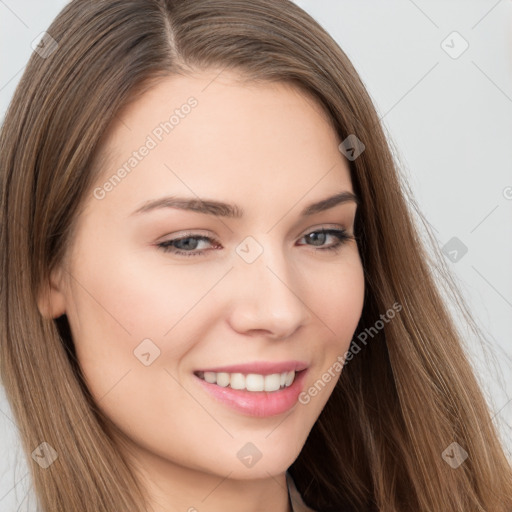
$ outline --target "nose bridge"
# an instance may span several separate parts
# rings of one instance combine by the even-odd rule
[[[263,330],[271,332],[275,337],[285,337],[290,335],[310,316],[304,301],[299,295],[300,284],[295,278],[296,276],[281,243],[271,236],[265,235],[246,237],[236,249],[238,255],[234,273],[236,277],[238,290],[235,294],[233,313],[231,320],[234,328],[241,331],[252,330]]]

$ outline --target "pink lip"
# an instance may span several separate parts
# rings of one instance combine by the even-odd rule
[[[248,416],[261,417],[266,417],[280,414],[285,412],[292,408],[297,402],[299,396],[303,389],[304,381],[307,370],[297,373],[291,386],[283,389],[271,392],[252,392],[245,390],[235,390],[228,386],[222,387],[215,384],[209,383],[197,376],[195,376],[200,385],[216,400],[229,406],[239,412]],[[239,373],[231,371],[227,373]],[[235,368],[244,368],[238,366]],[[273,373],[279,373],[278,370]]]
[[[247,374],[252,373],[264,375],[268,375],[278,373],[283,373],[289,371],[299,372],[307,368],[308,364],[301,361],[285,361],[281,362],[257,362],[211,368],[198,370],[193,373],[198,373],[199,371],[208,372],[213,372],[217,373],[221,372],[230,373],[238,373]]]

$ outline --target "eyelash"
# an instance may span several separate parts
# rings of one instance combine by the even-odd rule
[[[183,251],[179,249],[173,248],[171,244],[184,240],[193,239],[200,241],[207,241],[216,243],[216,239],[201,235],[187,235],[187,236],[165,241],[156,245],[165,252],[187,257],[196,256],[201,256],[206,255],[207,249],[191,251]],[[345,229],[320,229],[308,233],[301,238],[303,238],[317,233],[335,236],[339,241],[332,245],[315,249],[318,251],[332,251],[336,254],[343,244],[349,240],[355,239],[355,236],[349,235]]]

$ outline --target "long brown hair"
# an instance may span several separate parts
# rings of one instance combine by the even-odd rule
[[[353,134],[366,145],[364,152],[349,161],[354,190],[361,199],[355,231],[365,273],[366,303],[356,332],[372,332],[371,338],[347,364],[300,454],[289,469],[306,503],[318,510],[339,510],[346,504],[359,511],[406,512],[417,510],[436,512],[510,512],[512,505],[512,471],[495,432],[486,403],[463,349],[463,341],[452,320],[431,272],[437,263],[439,273],[450,279],[438,252],[436,262],[427,252],[408,204],[410,197],[367,91],[345,53],[313,19],[289,0],[103,0],[96,1],[71,0],[48,29],[49,39],[31,57],[8,110],[0,136],[1,222],[0,371],[31,468],[36,494],[44,511],[139,512],[147,507],[145,491],[108,432],[109,423],[94,404],[82,378],[65,316],[53,321],[42,316],[37,301],[48,285],[50,271],[61,261],[69,245],[75,219],[99,169],[97,160],[101,139],[121,108],[161,77],[197,69],[235,70],[249,81],[278,81],[291,83],[310,94],[326,109],[341,140]],[[56,449],[59,458],[44,471],[29,455],[44,441]],[[469,457],[454,470],[441,454],[455,442]],[[376,321],[395,304],[402,306],[392,320],[375,329]]]

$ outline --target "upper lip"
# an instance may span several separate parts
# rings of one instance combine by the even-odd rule
[[[307,368],[308,364],[302,361],[291,361],[269,362],[261,361],[234,365],[213,367],[196,370],[196,372],[213,372],[217,373],[221,372],[230,373],[238,373],[247,374],[252,373],[264,375],[268,375],[278,373],[282,373],[290,371],[298,372]]]

